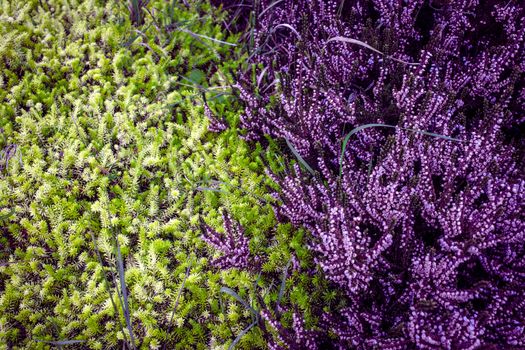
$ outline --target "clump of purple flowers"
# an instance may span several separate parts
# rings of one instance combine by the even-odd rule
[[[254,10],[253,49],[250,55],[256,69],[240,76],[237,86],[246,108],[241,121],[248,139],[262,139],[264,135],[287,140],[317,174],[314,178],[297,166],[284,177],[270,174],[280,186],[281,205],[275,208],[278,217],[308,229],[311,234],[309,246],[327,277],[348,296],[348,308],[324,315],[322,326],[338,336],[331,344],[331,348],[428,349],[525,348],[525,192],[523,127],[525,122],[525,7],[517,1],[478,1],[472,0],[430,1],[303,0],[278,2],[263,0]],[[353,134],[344,150],[341,141],[352,129],[371,123],[392,126],[396,128],[367,128]],[[328,342],[320,337],[310,337],[309,342]],[[427,135],[446,135],[449,139]]]
[[[257,271],[260,267],[260,258],[250,255],[249,243],[249,239],[244,233],[243,227],[238,223],[233,220],[227,212],[223,212],[223,218],[225,235],[220,234],[208,225],[203,224],[203,232],[202,239],[209,244],[222,253],[220,257],[212,261],[212,265],[222,269],[235,268]]]

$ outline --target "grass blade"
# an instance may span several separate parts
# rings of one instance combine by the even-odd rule
[[[258,284],[261,278],[261,272],[260,270],[255,281],[254,282],[253,286],[254,292],[256,292],[258,287]]]
[[[204,191],[218,192],[223,193],[229,193],[227,192],[219,189],[207,187],[202,187],[200,186],[195,188],[197,189],[195,190],[203,192]]]
[[[36,342],[40,342],[57,346],[61,346],[68,345],[77,344],[86,342],[86,340],[67,340],[53,341],[49,341],[37,339],[35,339]]]
[[[278,4],[284,0],[280,0],[273,2],[273,3],[264,9],[258,16],[258,17],[262,17],[264,14],[265,13],[273,7],[277,5]]]
[[[240,333],[238,335],[230,345],[228,348],[228,350],[233,350],[234,348],[243,336],[252,328],[257,324],[257,321],[255,321],[252,323]]]
[[[252,307],[234,291],[231,289],[227,287],[221,287],[220,292],[225,293],[233,297],[238,301],[240,302],[256,316],[258,315],[257,311]]]
[[[138,38],[142,35],[143,37],[147,39],[147,35],[146,37],[144,33],[145,31],[146,33],[151,26],[151,24],[150,24],[142,31],[144,32],[135,30],[136,35],[132,36],[128,41],[122,44],[123,47],[128,47]]]
[[[178,291],[176,298],[175,303],[170,319],[168,329],[168,333],[170,332],[172,328],[172,324],[174,316],[175,313],[178,306],[179,300],[185,285],[186,281],[189,276],[191,268],[192,263],[191,260],[186,270],[185,276],[181,285],[181,286]],[[166,344],[163,345],[163,350],[166,348]]]
[[[221,312],[221,314],[224,314],[224,307],[222,297],[220,293],[219,295],[219,301]]]
[[[395,61],[405,64],[410,65],[419,65],[419,63],[409,62],[387,55],[362,41],[356,39],[348,38],[340,36],[336,36],[331,38],[327,40],[325,44],[328,44],[329,42],[336,41],[354,44],[361,46],[375,52]]]
[[[286,138],[285,139],[287,144],[289,148],[290,148],[292,152],[301,164],[314,176],[315,176],[315,172],[302,157],[298,152],[291,142]]]
[[[123,305],[125,318],[127,327],[130,334],[131,342],[133,350],[136,348],[133,333],[129,307],[127,290],[125,282],[125,274],[122,256],[120,247],[117,236],[115,236],[116,245],[117,249],[117,258],[118,270],[121,288],[122,295],[124,304]]]
[[[257,83],[256,87],[259,88],[263,78],[264,78],[264,74],[267,72],[268,68],[269,67],[264,67],[264,68],[259,75],[257,79]]]
[[[121,331],[124,327],[122,323],[120,318],[120,314],[113,298],[106,275],[104,271],[104,267],[102,257],[99,250],[98,249],[94,235],[92,231],[90,231],[91,236],[96,254],[100,265],[102,269],[104,281],[105,286],[110,298],[111,303],[115,312],[115,314],[118,318],[121,329]],[[124,331],[122,331],[124,339],[125,343],[127,343],[127,337]]]
[[[279,28],[284,27],[289,29],[295,34],[296,34],[299,39],[301,39],[301,37],[298,31],[290,25],[285,23],[281,24],[276,25],[273,29],[273,33],[274,32]]]
[[[279,307],[281,301],[284,294],[286,281],[287,277],[288,270],[291,264],[292,260],[290,259],[287,264],[283,272],[283,276],[281,282],[279,293],[277,301],[275,311],[276,309],[276,312]]]
[[[177,295],[173,311],[170,319],[170,324],[172,321],[179,302],[179,300],[185,285],[185,283],[189,275],[191,268],[191,261],[187,268],[186,273],[180,288]]]
[[[210,40],[217,43],[223,44],[228,46],[232,46],[234,47],[238,45],[236,44],[235,44],[227,42],[217,39],[213,38],[200,34],[195,33],[187,29],[183,28],[179,28],[180,30],[189,34],[193,36],[195,36],[209,40]]]
[[[351,136],[362,130],[369,128],[376,127],[384,127],[388,128],[401,129],[418,133],[439,138],[451,141],[462,142],[462,140],[455,138],[426,131],[409,128],[400,127],[392,125],[383,124],[375,123],[370,123],[372,124],[367,124],[359,126],[350,131],[345,137],[342,144],[342,148],[340,160],[340,177],[342,174],[342,169],[344,154],[348,143]]]
[[[116,277],[116,276],[111,269],[110,273],[113,280],[113,283],[115,287],[117,294],[118,300],[120,304],[119,305],[123,306],[124,304],[122,296],[120,291],[118,288],[119,282]],[[121,328],[124,329],[124,327]],[[124,334],[126,333],[124,332],[123,332]],[[127,343],[127,340],[126,341]]]
[[[338,10],[338,16],[341,16],[344,6],[345,0],[342,0],[340,3]]]

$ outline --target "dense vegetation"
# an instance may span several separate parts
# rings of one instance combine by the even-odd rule
[[[525,8],[516,0],[505,1],[265,0],[250,1],[192,0],[8,0],[0,3],[0,349],[277,349],[520,349],[525,347],[525,151]]]
[[[349,306],[323,316],[322,330],[338,335],[330,344],[337,348],[418,349],[525,348],[525,220],[523,211],[525,200],[524,126],[525,94],[525,13],[522,1],[393,1],[375,0],[323,1],[263,1],[255,2],[249,33],[251,71],[238,75],[238,88],[246,107],[240,125],[248,130],[247,139],[258,140],[265,135],[286,141],[301,163],[284,176],[272,176],[281,188],[277,195],[281,202],[275,209],[279,218],[311,232],[306,243],[328,279],[345,294]],[[282,346],[305,348],[325,348],[326,332],[316,337],[297,334]]]
[[[48,348],[51,344],[42,342],[83,340],[74,347],[95,349],[122,348],[123,341],[131,348],[201,349],[226,347],[253,321],[250,309],[220,289],[227,286],[258,310],[262,302],[273,306],[279,297],[288,304],[288,295],[307,312],[307,300],[315,288],[309,276],[289,273],[285,293],[279,293],[281,280],[292,250],[308,264],[307,253],[301,242],[303,233],[275,221],[270,205],[274,200],[266,189],[273,184],[263,172],[263,160],[277,171],[283,161],[254,144],[250,146],[239,137],[237,127],[240,109],[228,86],[232,83],[230,71],[238,70],[241,53],[232,45],[238,37],[223,35],[219,24],[225,15],[204,3],[194,2],[189,6],[153,0],[141,14],[143,25],[138,29],[132,22],[125,4],[113,1],[3,1],[0,11],[0,114],[2,161],[0,180],[1,235],[0,268],[0,348]],[[213,262],[222,255],[200,239],[205,230],[224,231],[223,211],[244,227],[244,235],[250,239],[250,252],[258,258],[257,271],[221,270]],[[265,348],[260,327],[240,339],[240,348]],[[207,130],[211,119],[222,132],[214,135]]]

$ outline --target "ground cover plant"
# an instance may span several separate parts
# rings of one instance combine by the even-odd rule
[[[525,9],[519,1],[420,0],[405,2],[373,0],[222,1],[117,0],[8,0],[0,3],[0,349],[414,349],[525,349],[525,232],[524,203]]]
[[[317,334],[273,324],[283,337],[270,342],[271,348],[484,349],[520,349],[525,347],[525,223],[523,210],[525,187],[523,136],[525,96],[525,16],[523,4],[518,1],[307,1],[277,1],[263,0],[248,4],[249,21],[245,21],[244,37],[248,50],[251,67],[238,74],[236,87],[246,108],[240,122],[247,140],[264,141],[269,136],[279,140],[298,161],[285,175],[269,172],[281,189],[274,194],[281,200],[274,208],[279,219],[307,229],[307,245],[334,288],[339,288],[346,295],[347,307],[325,314]],[[217,1],[225,8],[245,7],[247,2]]]
[[[332,292],[325,292],[323,278],[299,271],[301,267],[316,270],[302,241],[304,232],[276,222],[271,205],[275,201],[268,189],[276,187],[263,170],[264,164],[279,172],[283,161],[277,154],[267,153],[260,144],[248,144],[238,136],[240,106],[231,94],[232,75],[240,66],[243,53],[235,45],[239,36],[225,34],[220,25],[227,15],[200,1],[169,2],[165,1],[40,1],[3,1],[0,6],[0,246],[0,349],[45,349],[59,347],[86,349],[191,349],[266,348],[267,329],[260,314],[275,308],[282,324],[303,323],[313,328],[317,313],[309,300],[324,299],[323,306],[335,298]]]

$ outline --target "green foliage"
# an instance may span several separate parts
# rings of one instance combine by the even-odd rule
[[[236,43],[236,37],[224,37],[218,24],[225,16],[200,1],[191,2],[190,8],[176,2],[153,1],[147,6],[158,18],[145,15],[142,34],[135,32],[124,4],[116,1],[81,0],[9,1],[0,4],[0,109],[1,147],[16,143],[22,162],[11,161],[0,179],[0,349],[43,349],[77,340],[88,349],[120,348],[132,332],[138,348],[200,349],[225,348],[251,323],[251,314],[232,300],[220,301],[220,288],[227,285],[253,304],[262,291],[265,304],[272,305],[280,298],[280,276],[292,252],[308,265],[309,258],[302,242],[302,231],[293,231],[289,225],[277,225],[270,204],[273,200],[265,188],[274,186],[264,174],[261,145],[251,147],[239,138],[237,127],[240,109],[233,97],[209,87],[228,86],[229,73],[240,66],[233,48],[220,42]],[[240,271],[217,271],[208,263],[216,253],[200,239],[200,220],[222,231],[221,210],[225,209],[246,228],[253,254],[267,257],[263,267],[265,275],[254,288],[256,276]],[[291,296],[307,314],[306,300],[313,286],[307,278],[290,272],[286,287],[295,286]],[[229,122],[231,128],[218,135],[207,132],[208,121],[203,112],[202,92],[206,92],[209,108]],[[244,335],[235,348],[265,348],[265,343],[258,327]],[[131,322],[125,319],[122,291],[126,290]],[[278,169],[282,161],[274,155],[267,161]],[[291,302],[286,288],[281,304]],[[122,289],[118,272],[123,272]],[[175,310],[171,327],[171,310]]]

